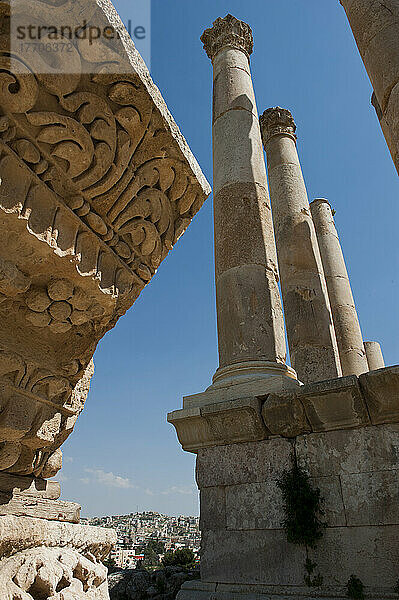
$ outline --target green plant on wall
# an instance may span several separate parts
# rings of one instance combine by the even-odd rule
[[[314,548],[317,542],[322,536],[325,525],[320,519],[323,515],[321,492],[318,488],[313,488],[311,484],[310,478],[306,471],[300,467],[295,463],[291,469],[283,472],[277,484],[282,492],[285,516],[283,526],[287,534],[288,541],[295,544],[303,545],[309,548]]]
[[[355,600],[362,600],[365,598],[364,593],[364,587],[362,581],[354,575],[351,575],[347,583],[347,590],[346,594],[348,598]]]
[[[317,564],[309,559],[308,552],[309,548],[315,549],[317,543],[323,535],[325,524],[321,519],[324,513],[322,507],[322,499],[320,490],[312,486],[308,473],[298,465],[295,461],[291,469],[284,471],[277,483],[282,493],[285,517],[282,525],[286,532],[288,542],[304,546],[306,550],[305,572],[304,581],[310,587],[318,587],[322,585],[323,579],[322,575],[316,572]]]

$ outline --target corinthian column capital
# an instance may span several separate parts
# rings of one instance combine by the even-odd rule
[[[267,109],[260,118],[260,124],[263,144],[266,145],[270,138],[276,135],[286,135],[290,137],[296,142],[296,125],[290,110],[279,107]]]
[[[213,24],[213,27],[205,30],[201,37],[206,52],[211,61],[222,48],[229,47],[241,50],[249,58],[253,51],[253,38],[252,31],[249,25],[244,22],[237,19],[229,13],[225,18],[217,18]]]

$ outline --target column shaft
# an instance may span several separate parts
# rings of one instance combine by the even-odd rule
[[[295,123],[289,110],[278,108],[266,110],[261,119],[262,132],[267,159],[272,208],[285,317],[291,362],[298,375],[299,379],[305,383],[335,378],[341,375],[338,353],[327,290],[315,232],[310,212],[307,194],[296,147]]]
[[[213,28],[205,31],[201,39],[207,52],[213,63],[214,84],[213,91],[213,148],[215,244],[217,310],[220,370],[233,364],[262,361],[275,369],[276,364],[285,365],[286,353],[283,315],[278,286],[277,263],[270,204],[258,117],[249,63],[249,55],[252,51],[252,34],[249,26],[229,15],[225,18],[215,21]]]
[[[374,89],[375,97],[373,103],[376,108],[378,117],[395,165],[399,174],[399,54],[398,50],[399,28],[399,5],[397,0],[385,0],[381,2],[377,0],[340,0],[345,10],[362,59]]]
[[[368,341],[364,342],[364,346],[367,358],[369,370],[371,371],[383,368],[385,367],[385,364],[380,344],[374,341]]]
[[[344,258],[335,226],[331,207],[327,200],[317,199],[310,204],[311,212],[315,227],[322,260],[332,312],[343,375],[360,374],[368,371],[368,366],[365,354],[362,335]]]

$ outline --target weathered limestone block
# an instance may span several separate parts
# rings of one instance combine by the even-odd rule
[[[107,529],[62,523],[24,517],[4,517],[0,518],[0,587],[2,600],[36,600],[40,598],[53,598],[59,600],[108,600],[107,569],[99,562],[106,557],[116,540],[116,533]]]
[[[399,366],[395,366],[368,372],[361,376],[359,380],[371,419],[373,424],[390,423],[394,423],[399,422]]]
[[[337,429],[351,428],[363,425],[368,425],[370,421],[358,380],[355,376],[350,376],[303,386],[300,391],[300,399],[305,409],[306,416],[310,424],[313,431],[324,431]]]
[[[281,492],[277,486],[276,479],[272,478],[268,478],[265,482],[260,483],[247,483],[225,487],[226,503],[226,507],[227,529],[236,531],[245,530],[255,530],[278,529],[282,528],[283,513]]]
[[[200,515],[200,529],[201,531],[218,529],[225,530],[227,525],[226,520],[226,501],[225,488],[222,486],[217,486],[215,487],[205,487],[200,490],[200,504],[201,508]]]
[[[0,322],[0,469],[15,474],[49,478],[61,467],[59,448],[70,433],[85,402],[92,372],[91,360],[98,341],[132,305],[210,193],[210,188],[110,1],[67,1],[60,3],[22,1],[2,4],[0,35]],[[90,45],[73,38],[70,52],[58,53],[54,65],[47,64],[40,51],[22,55],[23,50],[12,44],[12,25],[17,17],[25,22],[38,22],[43,26],[82,25],[82,18],[102,28],[112,26],[118,33],[111,45],[100,39]]]
[[[271,394],[264,398],[262,410],[262,416],[266,426],[272,434],[292,438],[303,433],[310,432],[311,428],[306,416],[303,404],[295,393],[289,394]]]
[[[399,534],[399,526],[391,527],[340,527],[327,529],[322,543],[318,545],[316,551],[310,553],[312,559],[317,561],[318,569],[323,576],[326,585],[341,591],[342,597],[346,597],[346,585],[351,575],[355,573],[362,581],[370,598],[377,600],[395,597],[392,593],[398,578],[399,547],[397,542]]]
[[[299,463],[304,467],[315,477],[324,477],[345,474],[378,472],[398,469],[399,459],[399,426],[394,425],[360,427],[359,429],[324,432],[300,436],[296,440],[295,446]]]
[[[219,486],[228,486],[246,483],[261,483],[271,478],[276,478],[282,470],[290,468],[292,463],[293,447],[289,441],[281,438],[272,438],[272,439],[255,442],[228,445],[198,450],[196,473],[197,483],[199,488]]]
[[[202,540],[201,577],[204,582],[242,583],[279,585],[294,586],[303,584],[303,566],[305,559],[305,549],[286,542],[285,533],[281,530],[264,530],[262,531],[208,531],[203,533]]]
[[[399,468],[394,470],[380,471],[365,473],[342,474],[340,478],[347,522],[348,526],[377,525],[399,525]]]
[[[382,2],[375,0],[340,0],[346,13],[361,56],[373,86],[379,109],[379,118],[396,167],[399,173],[399,130],[398,126],[399,102],[399,96],[397,84],[399,83],[399,58],[397,50],[397,41],[399,29],[399,8],[396,0],[389,0]]]
[[[248,397],[214,405],[207,405],[201,408],[201,414],[209,424],[211,429],[219,443],[228,443],[247,442],[251,440],[260,440],[265,438],[268,434],[261,416],[261,400],[257,398]]]
[[[276,478],[269,478],[263,483],[247,483],[224,487],[226,509],[227,529],[232,530],[259,530],[282,529],[284,518],[283,504],[281,491],[278,487]],[[330,477],[312,478],[312,485],[320,489],[323,500],[323,520],[331,527],[346,525],[345,510],[342,496],[340,480],[338,476]],[[215,488],[204,488],[206,490]]]
[[[187,409],[174,411],[168,414],[167,418],[169,423],[173,424],[176,430],[178,439],[184,450],[189,451],[196,452],[198,448],[217,445],[217,440],[214,433],[211,428],[209,422],[201,415],[201,408],[197,407],[193,407]]]
[[[245,442],[264,439],[270,435],[261,416],[261,399],[251,396],[222,401],[218,398],[217,403],[209,404],[211,400],[207,398],[208,403],[201,406],[194,406],[175,411],[168,414],[168,421],[175,426],[179,440],[184,450],[195,452],[202,448],[237,442]],[[207,396],[206,392],[203,396]]]
[[[58,500],[51,500],[40,497],[32,497],[21,494],[15,494],[9,499],[9,495],[0,493],[0,515],[9,515],[33,517],[50,520],[71,522],[72,523],[79,523],[80,517],[80,505],[76,503]]]
[[[84,555],[90,554],[101,560],[105,559],[116,542],[116,534],[114,530],[104,528],[73,524],[21,516],[0,516],[0,556],[9,557],[17,552],[34,548],[46,547],[51,548],[72,548]]]

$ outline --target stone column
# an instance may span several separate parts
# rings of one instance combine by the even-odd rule
[[[288,110],[277,107],[266,110],[260,119],[263,141],[267,157],[270,190],[284,308],[291,362],[298,374],[299,379],[305,383],[337,378],[341,375],[339,357],[323,268],[312,218],[310,212],[307,194],[296,147],[296,127],[293,117]]]
[[[372,104],[376,107],[378,117],[395,165],[399,174],[399,54],[398,49],[399,27],[399,6],[397,0],[386,0],[382,3],[375,0],[340,0],[345,10],[362,59],[367,71],[374,89],[375,97]]]
[[[215,243],[217,311],[220,366],[214,377],[214,384],[224,384],[242,376],[267,377],[284,374],[294,375],[285,364],[286,354],[283,314],[279,292],[277,262],[266,174],[256,105],[248,58],[254,49],[251,28],[231,15],[216,19],[212,28],[205,31],[201,39],[207,54],[212,61],[214,74],[213,101],[213,148]]]
[[[343,375],[358,375],[368,371],[368,366],[364,348],[362,335],[353,297],[343,254],[335,226],[331,207],[326,199],[316,199],[310,204],[311,212],[315,227],[323,265],[332,312]]]
[[[368,364],[369,370],[372,371],[386,367],[385,364],[380,344],[375,341],[368,341],[364,342],[364,346]]]

